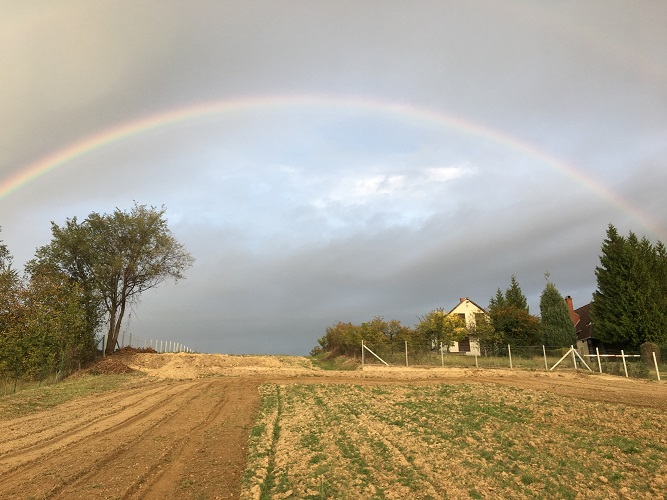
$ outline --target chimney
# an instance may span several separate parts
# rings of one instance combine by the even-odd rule
[[[461,304],[462,303],[466,300],[467,300],[467,297],[464,297],[459,299]]]
[[[573,301],[572,297],[568,295],[568,296],[565,297],[565,301],[568,309],[569,314],[574,325],[575,325],[575,327],[579,320],[579,315],[574,312],[573,305]]]

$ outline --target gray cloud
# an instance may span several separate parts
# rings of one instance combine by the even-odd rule
[[[418,316],[436,307],[450,308],[464,295],[483,305],[515,273],[536,313],[546,270],[563,294],[573,295],[576,305],[587,303],[595,286],[594,270],[607,224],[667,241],[667,213],[664,209],[667,97],[667,65],[664,3],[571,2],[528,4],[521,2],[270,2],[166,1],[91,3],[70,0],[37,7],[18,1],[5,2],[0,23],[0,60],[7,69],[0,80],[0,184],[44,157],[105,131],[150,115],[205,102],[268,96],[325,95],[331,100],[353,98],[408,105],[475,123],[487,133],[395,114],[343,106],[257,109],[182,121],[109,144],[67,162],[10,194],[0,194],[1,236],[21,264],[49,239],[49,221],[143,203],[164,205],[175,233],[198,259],[185,282],[148,293],[135,309],[127,330],[140,337],[176,339],[209,351],[306,353],[328,325],[338,320],[358,322],[380,315],[413,324]]]

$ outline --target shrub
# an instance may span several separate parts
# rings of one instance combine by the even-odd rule
[[[658,345],[650,342],[647,342],[640,345],[640,350],[641,358],[644,363],[648,365],[653,366],[654,362],[652,353],[655,353],[656,359],[659,364],[661,362],[660,355],[660,349]]]

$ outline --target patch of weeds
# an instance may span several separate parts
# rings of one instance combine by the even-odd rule
[[[639,443],[636,440],[627,438],[622,436],[613,436],[603,441],[602,445],[614,447],[626,454],[635,454],[640,453]]]
[[[529,485],[534,483],[538,480],[531,474],[527,473],[522,475],[520,479],[521,483],[525,485]]]
[[[327,459],[327,455],[323,453],[315,453],[309,460],[309,464],[311,465],[315,465],[320,463],[326,460]]]
[[[318,488],[318,499],[335,498],[335,494],[336,492],[334,486],[330,483],[322,478],[320,478],[320,482]]]
[[[300,442],[302,447],[307,448],[314,448],[318,447],[320,441],[319,439],[319,435],[313,431],[310,431],[302,435]]]
[[[571,490],[561,482],[563,478],[557,478],[555,481],[547,480],[544,487],[544,491],[549,497],[556,498],[560,498],[568,500],[573,500],[577,497],[576,493]]]
[[[476,489],[472,489],[468,491],[469,497],[477,500],[480,500],[484,498]]]
[[[340,438],[336,444],[341,452],[342,457],[350,461],[352,465],[354,465],[358,473],[368,478],[371,476],[371,472],[366,462],[357,448],[347,434],[343,430],[340,435]]]
[[[623,474],[620,472],[616,471],[611,474],[610,474],[608,478],[611,482],[616,483],[617,483],[624,480],[625,478]]]
[[[310,358],[313,365],[323,370],[353,371],[360,369],[360,363],[351,357],[330,355],[329,353],[322,353]]]
[[[108,392],[140,379],[141,375],[125,374],[123,375],[84,375],[71,378],[59,383],[24,390],[19,393],[7,395],[0,398],[0,418],[12,418],[25,415],[54,407],[76,398],[98,393]]]
[[[252,428],[250,436],[253,437],[259,437],[263,435],[266,431],[266,425],[262,423],[256,425]]]

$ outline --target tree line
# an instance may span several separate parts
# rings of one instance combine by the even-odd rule
[[[577,343],[576,332],[566,301],[546,272],[546,285],[540,297],[540,316],[531,314],[526,299],[515,276],[511,277],[509,285],[504,292],[499,288],[490,300],[486,311],[489,315],[480,315],[467,325],[458,315],[447,314],[443,309],[436,309],[419,318],[415,325],[407,326],[396,320],[387,321],[380,316],[359,325],[340,322],[328,327],[311,353],[326,352],[349,355],[358,354],[362,339],[370,344],[399,347],[406,341],[413,345],[427,345],[434,349],[459,341],[468,336],[478,339],[483,349],[496,349],[502,345],[568,347]],[[640,239],[631,231],[628,237],[620,236],[614,226],[610,225],[601,249],[600,264],[595,270],[597,288],[592,297],[591,310],[594,337],[611,346],[619,346],[628,350],[637,350],[644,343],[667,344],[667,252],[663,243],[652,244],[646,237]]]
[[[459,342],[468,337],[476,338],[484,350],[496,350],[502,345],[510,344],[528,346],[543,344],[555,347],[568,346],[576,342],[575,330],[565,301],[552,282],[548,281],[540,302],[542,318],[530,314],[527,299],[523,293],[515,276],[511,276],[509,287],[503,293],[499,287],[495,296],[490,299],[486,314],[478,314],[468,323],[458,314],[450,314],[440,307],[420,317],[414,326],[407,326],[396,320],[387,321],[381,316],[359,325],[339,322],[327,328],[324,336],[319,339],[313,354],[324,351],[336,354],[352,355],[358,352],[362,340],[370,345],[400,348],[407,341],[410,345],[438,349],[442,346],[447,348],[454,342]]]
[[[91,213],[83,222],[71,217],[62,226],[51,222],[52,241],[37,249],[34,258],[27,263],[22,274],[13,267],[13,258],[7,246],[0,241],[0,375],[39,377],[84,363],[93,358],[103,336],[107,336],[106,353],[115,351],[122,322],[129,308],[136,304],[142,292],[155,287],[169,278],[178,281],[195,260],[174,237],[168,227],[164,209],[135,204],[129,211],[116,210],[110,214]]]

